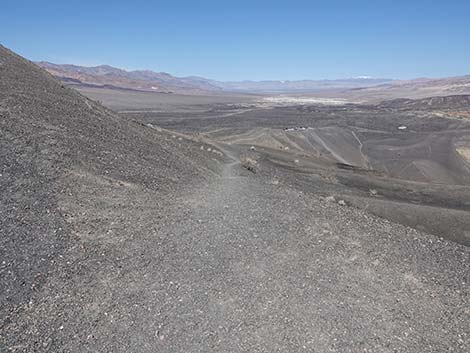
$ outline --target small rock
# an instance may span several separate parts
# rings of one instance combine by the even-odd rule
[[[338,204],[342,206],[346,206],[346,202],[344,200],[340,200],[339,199]]]
[[[334,196],[327,196],[326,198],[325,196],[325,201],[330,202],[334,202],[336,201]]]

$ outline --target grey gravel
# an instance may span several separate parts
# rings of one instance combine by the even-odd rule
[[[357,209],[338,204],[243,169],[231,151],[214,145],[224,156],[201,152],[201,141],[173,139],[170,134],[130,122],[61,85],[39,69],[0,46],[0,123],[1,209],[0,276],[0,351],[11,352],[422,352],[469,352],[469,248],[381,219]]]

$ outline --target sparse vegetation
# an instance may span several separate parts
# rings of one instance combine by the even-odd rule
[[[246,155],[242,155],[240,159],[241,164],[243,168],[253,173],[256,173],[258,168],[258,164],[257,160],[253,157]]]

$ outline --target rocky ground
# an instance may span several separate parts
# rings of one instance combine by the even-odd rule
[[[257,161],[247,170],[246,159],[259,153],[250,149],[242,159],[237,146],[211,142],[205,136],[185,135],[128,120],[62,86],[48,75],[5,49],[0,47],[1,181],[0,304],[0,351],[11,352],[208,352],[298,352],[416,352],[469,351],[469,248],[390,222],[350,206],[341,199],[321,196],[313,189],[303,190]]]
[[[465,111],[470,111],[466,95],[446,99],[434,98],[424,101],[396,101],[380,105],[299,105],[283,106],[255,103],[208,103],[203,101],[190,110],[191,101],[169,110],[163,101],[160,110],[156,109],[156,101],[151,109],[145,109],[145,102],[140,109],[123,110],[120,114],[132,120],[154,124],[236,148],[241,154],[253,147],[258,153],[257,157],[262,161],[262,169],[273,170],[304,191],[314,190],[321,195],[338,195],[343,198],[348,197],[351,204],[386,218],[470,246],[470,121],[465,116]],[[449,110],[450,103],[458,103],[455,109]]]

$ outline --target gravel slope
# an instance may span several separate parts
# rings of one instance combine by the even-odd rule
[[[236,161],[228,162],[229,150],[224,160],[189,140],[128,122],[68,89],[64,89],[48,75],[5,49],[0,47],[1,183],[2,236],[0,246],[0,351],[13,352],[248,352],[359,352],[416,352],[469,351],[469,295],[470,251],[466,247],[406,228],[298,190],[242,169]]]
[[[62,201],[74,196],[73,187],[96,187],[96,195],[105,194],[104,186],[133,184],[142,189],[169,195],[182,183],[202,181],[217,171],[219,163],[195,151],[193,142],[121,118],[98,104],[61,85],[53,77],[29,62],[0,46],[0,209],[1,213],[0,264],[0,319],[2,327],[9,324],[55,273],[66,273],[64,254],[82,243],[69,219],[75,216],[67,214],[61,205]],[[96,205],[96,210],[88,209],[98,219],[102,219],[102,205]],[[88,179],[74,180],[77,175],[86,175]],[[100,230],[101,224],[96,223],[96,231]],[[95,184],[96,179],[103,184]]]

